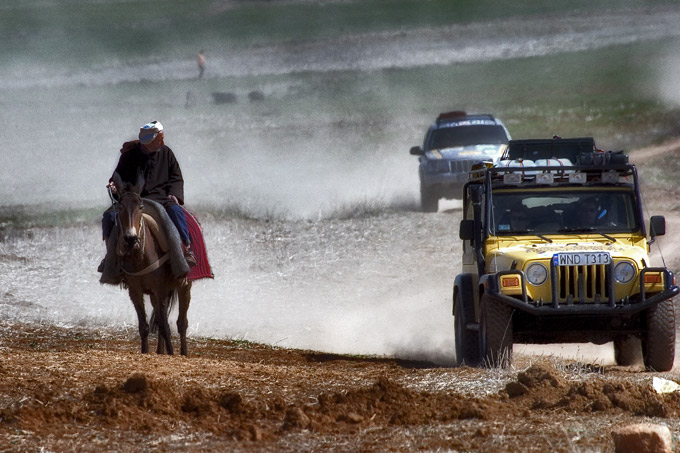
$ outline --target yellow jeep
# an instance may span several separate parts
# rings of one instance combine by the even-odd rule
[[[675,318],[672,298],[680,292],[672,274],[666,267],[651,267],[648,255],[650,245],[657,236],[665,234],[664,216],[651,216],[648,231],[644,222],[636,168],[620,153],[607,155],[596,150],[579,150],[566,157],[551,157],[549,145],[545,147],[547,155],[532,154],[536,159],[508,158],[499,165],[482,164],[471,172],[471,180],[463,187],[463,219],[460,225],[460,237],[463,241],[462,272],[456,277],[453,290],[453,306],[457,360],[459,364],[505,366],[511,364],[513,343],[554,343],[587,342],[602,344],[613,341],[616,361],[621,365],[632,365],[641,358],[647,370],[668,371],[673,367],[675,344]],[[560,145],[570,144],[568,138],[530,142],[545,145],[558,140]],[[509,149],[526,141],[510,141]]]

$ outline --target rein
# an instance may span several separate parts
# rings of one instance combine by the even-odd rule
[[[152,263],[148,266],[142,270],[137,272],[129,272],[123,268],[122,271],[126,274],[132,276],[141,276],[149,273],[157,269],[164,264],[169,260],[169,255],[167,252],[164,256]]]

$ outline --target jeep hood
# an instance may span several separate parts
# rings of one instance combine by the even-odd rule
[[[424,152],[429,159],[460,159],[464,160],[481,159],[496,159],[501,156],[507,145],[503,144],[488,145],[484,144],[478,144],[476,145],[472,145],[452,147],[431,150]]]
[[[647,258],[646,250],[638,246],[616,243],[593,242],[566,243],[522,244],[488,250],[487,269],[494,272],[510,269],[514,261],[517,268],[522,269],[527,261],[548,260],[557,253],[568,252],[589,252],[602,251],[609,252],[612,259],[625,258],[635,261],[637,267],[642,267],[642,260]]]

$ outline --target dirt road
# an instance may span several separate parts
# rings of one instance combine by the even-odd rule
[[[680,432],[680,394],[658,395],[651,388],[652,375],[633,368],[605,367],[538,356],[519,356],[513,370],[457,368],[444,368],[421,362],[343,356],[306,351],[280,349],[246,343],[190,339],[190,358],[139,354],[136,331],[96,333],[90,330],[66,330],[53,327],[1,324],[4,342],[0,367],[0,451],[250,451],[612,451],[611,430],[616,426],[644,420],[667,424],[675,434]],[[680,381],[677,374],[663,375]]]

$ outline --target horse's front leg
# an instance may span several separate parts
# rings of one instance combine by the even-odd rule
[[[166,346],[167,355],[173,355],[173,348],[171,342],[171,336],[168,321],[167,312],[169,301],[169,297],[164,294],[161,296],[155,293],[151,295],[152,304],[156,315],[155,318],[158,329],[158,340],[157,353],[162,354],[163,350],[162,343]]]
[[[129,295],[137,313],[138,321],[138,326],[141,342],[141,353],[148,353],[148,345],[149,325],[146,316],[144,302],[144,295],[142,291],[135,288],[130,287],[129,291]]]
[[[156,325],[156,331],[158,335],[157,347],[156,352],[158,354],[166,354],[165,340],[163,339],[161,330],[158,326],[158,319],[153,316],[151,317],[153,318]]]
[[[187,314],[191,298],[191,283],[188,282],[180,286],[178,290],[179,304],[179,313],[177,321],[177,326],[180,337],[180,341],[181,355],[187,356],[187,348],[186,333],[188,326],[188,321]]]

